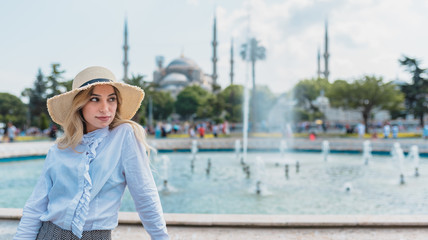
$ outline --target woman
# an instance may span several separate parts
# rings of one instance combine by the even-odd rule
[[[150,150],[145,140],[145,133],[142,127],[130,120],[136,113],[144,97],[144,91],[137,87],[115,81],[115,77],[108,69],[101,67],[89,67],[80,72],[74,79],[72,90],[49,99],[47,103],[50,116],[57,123],[63,127],[64,134],[48,152],[45,162],[43,172],[32,194],[26,204],[14,239],[111,239],[111,230],[117,226],[119,209],[123,193],[127,185],[134,200],[136,209],[145,228],[153,240],[169,239],[157,190],[149,166],[149,160],[145,152]]]

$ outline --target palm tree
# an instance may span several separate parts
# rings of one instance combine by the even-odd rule
[[[264,60],[266,57],[266,50],[264,46],[259,45],[259,41],[254,38],[251,38],[249,42],[250,43],[245,43],[241,45],[241,49],[240,54],[243,60],[250,61],[252,66],[252,80],[253,84],[252,93],[252,110],[252,114],[251,121],[252,129],[255,129],[256,118],[256,94],[255,73],[255,64],[257,60]]]

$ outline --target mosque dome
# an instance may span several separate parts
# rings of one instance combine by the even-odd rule
[[[184,57],[180,57],[180,58],[173,60],[167,67],[167,69],[178,68],[186,68],[199,69],[198,65],[192,60]]]
[[[188,80],[186,76],[186,75],[179,73],[173,73],[175,72],[167,74],[163,79],[163,82],[187,82]]]

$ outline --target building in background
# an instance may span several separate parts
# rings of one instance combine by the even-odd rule
[[[212,86],[213,82],[211,74],[205,74],[199,66],[191,59],[187,58],[183,56],[173,60],[165,67],[163,65],[164,58],[161,56],[156,57],[157,67],[153,74],[153,82],[157,85],[159,90],[166,91],[170,92],[173,97],[175,98],[181,90],[188,86],[193,85],[197,85],[208,91],[212,92]]]

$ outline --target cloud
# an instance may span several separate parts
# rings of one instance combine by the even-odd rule
[[[199,0],[186,0],[186,3],[190,5],[196,6],[199,5]]]
[[[344,79],[354,79],[365,74],[373,74],[384,77],[388,81],[396,77],[401,70],[397,60],[404,53],[421,54],[425,52],[419,47],[426,45],[421,42],[428,37],[424,25],[428,20],[428,15],[425,14],[428,9],[428,5],[425,1],[373,0],[362,0],[342,1],[334,0],[326,1],[296,0],[270,4],[266,1],[258,0],[249,0],[243,2],[240,8],[230,11],[220,8],[218,14],[220,35],[234,37],[237,47],[244,42],[248,33],[248,23],[250,23],[250,36],[256,37],[267,50],[267,59],[256,64],[256,81],[260,84],[267,84],[275,91],[285,91],[291,88],[300,79],[316,77],[316,58],[318,46],[324,52],[324,21],[328,16],[331,81],[339,78]],[[220,56],[228,56],[229,47],[220,49]],[[243,71],[245,63],[237,60],[236,67]],[[238,81],[245,82],[245,74],[237,73]],[[223,57],[221,64],[227,66],[227,61]],[[418,58],[428,57],[420,54]],[[248,20],[248,12],[252,13]]]

